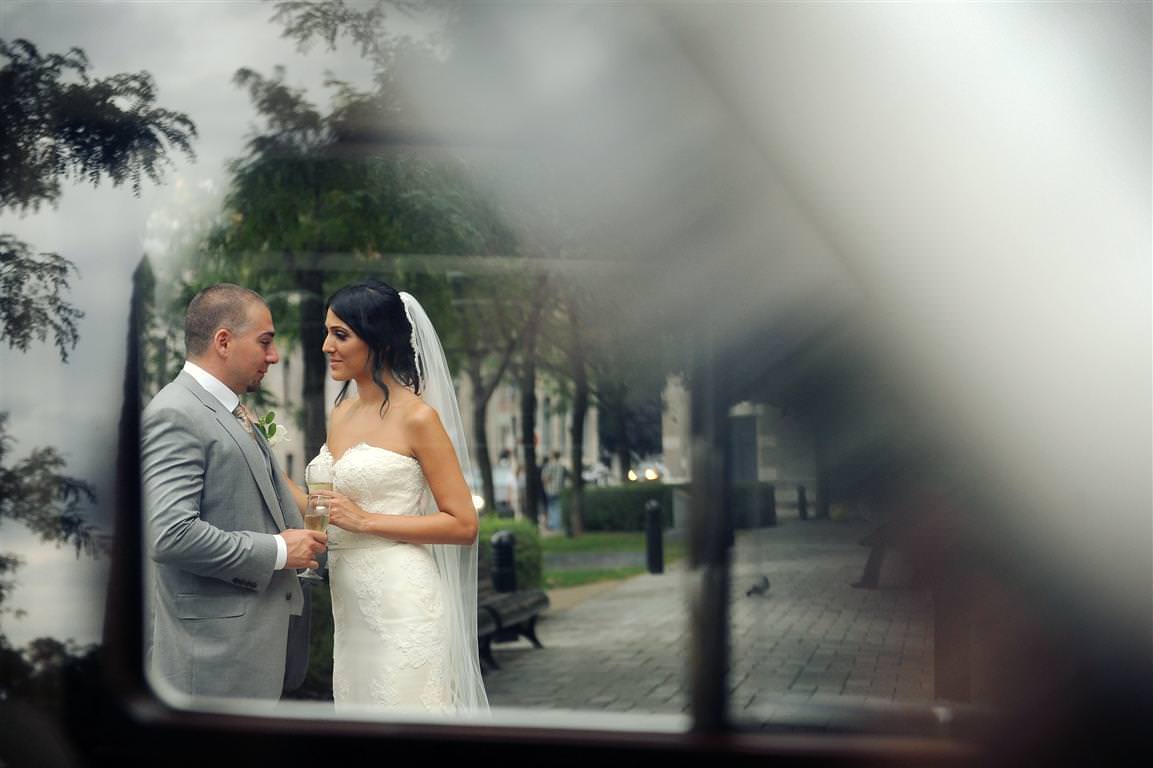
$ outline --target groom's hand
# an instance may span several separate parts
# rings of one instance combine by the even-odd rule
[[[280,532],[287,546],[288,555],[285,567],[290,569],[305,568],[318,568],[319,564],[316,558],[321,553],[325,551],[327,544],[327,535],[321,532],[299,529],[288,529]]]

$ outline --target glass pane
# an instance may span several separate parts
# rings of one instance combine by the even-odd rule
[[[75,661],[90,671],[103,638],[139,629],[104,624],[104,589],[117,504],[113,466],[126,346],[140,354],[142,399],[150,401],[184,365],[184,309],[198,288],[226,279],[261,291],[272,313],[278,358],[246,401],[270,433],[275,464],[299,486],[328,437],[341,387],[328,363],[325,303],[341,285],[372,275],[417,296],[443,340],[473,464],[452,492],[480,510],[478,661],[497,723],[631,731],[784,730],[957,736],[986,714],[1007,731],[1021,718],[1046,748],[1075,732],[1093,746],[1125,740],[1095,737],[1141,707],[1113,708],[1147,672],[1149,499],[1149,9],[1147,4],[433,3],[4,3],[0,231],[2,310],[0,649],[15,678],[0,694],[48,697]],[[311,656],[281,705],[179,698],[180,705],[291,715],[333,714],[333,562],[327,581],[284,590],[286,604],[311,596]],[[180,622],[218,622],[248,616],[251,589],[266,573],[169,584]],[[358,448],[408,474],[416,452],[403,431],[345,435],[333,461]],[[420,575],[417,566],[357,583],[345,605],[384,600],[375,588]],[[386,668],[420,667],[430,646],[404,636],[388,648],[414,651]],[[398,681],[351,676],[384,697]],[[228,480],[188,496],[241,494]]]

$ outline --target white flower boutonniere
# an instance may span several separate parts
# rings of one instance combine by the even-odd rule
[[[275,411],[269,411],[261,418],[253,422],[255,428],[259,430],[266,440],[270,447],[290,440],[287,430],[282,425],[275,422]]]

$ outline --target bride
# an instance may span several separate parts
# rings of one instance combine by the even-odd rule
[[[478,660],[476,624],[478,518],[465,477],[471,468],[457,401],[441,345],[428,317],[414,297],[372,278],[341,288],[327,302],[325,351],[333,378],[344,383],[331,416],[326,443],[313,461],[331,465],[334,490],[316,492],[326,500],[330,516],[328,564],[334,623],[333,693],[335,706],[446,714],[489,709]],[[307,503],[303,491],[295,487],[298,505]],[[356,398],[347,396],[354,381]]]

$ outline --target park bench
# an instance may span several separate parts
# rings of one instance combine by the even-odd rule
[[[510,591],[499,591],[494,583],[491,560],[491,550],[482,547],[478,557],[478,640],[482,666],[489,669],[500,669],[492,654],[492,643],[512,641],[524,636],[537,648],[543,647],[536,635],[535,628],[537,618],[549,605],[549,599],[546,593],[539,588],[517,589]]]

